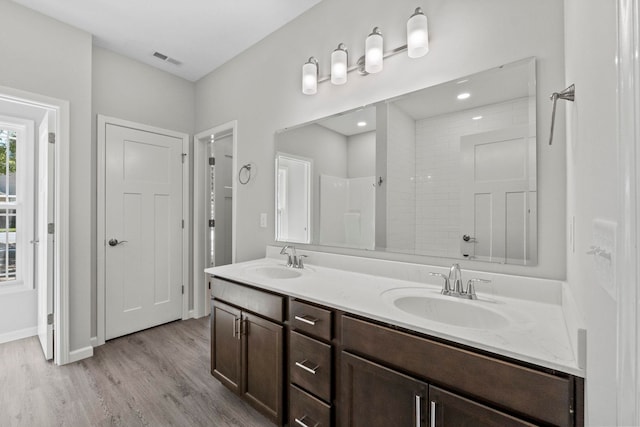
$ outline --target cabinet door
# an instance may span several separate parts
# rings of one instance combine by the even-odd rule
[[[241,338],[240,329],[241,311],[218,301],[214,300],[212,304],[211,324],[211,371],[212,375],[233,391],[239,394],[241,381]]]
[[[245,371],[242,392],[246,399],[255,407],[278,424],[282,425],[283,390],[282,385],[284,380],[283,371],[283,327],[277,324],[248,313],[243,313],[243,332],[244,336],[243,364]]]
[[[462,427],[511,427],[534,426],[534,425],[462,397],[430,385],[429,392],[431,427],[437,427],[453,426]],[[488,383],[487,387],[491,387]]]
[[[340,401],[342,406],[340,414],[340,425],[344,427],[351,427],[426,426],[427,415],[426,410],[426,402],[429,385],[408,376],[344,352],[341,355],[341,391]]]

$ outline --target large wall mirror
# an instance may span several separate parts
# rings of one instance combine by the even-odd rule
[[[276,176],[276,241],[299,242],[277,231],[286,227],[282,221],[300,224],[301,218],[293,218],[290,212],[305,212],[309,244],[524,265],[537,265],[536,162],[536,95],[535,58],[528,58],[360,108],[280,131],[276,135],[277,162],[284,158],[307,159],[313,162],[313,170],[309,169],[306,198],[296,200],[302,207],[291,210],[286,219],[277,213],[285,193],[290,193],[291,184]],[[311,208],[306,212],[301,205],[306,203]]]

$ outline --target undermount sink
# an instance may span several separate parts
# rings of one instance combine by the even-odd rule
[[[464,300],[432,293],[431,295],[419,291],[414,294],[410,291],[405,290],[389,291],[383,296],[390,300],[396,308],[408,314],[437,322],[459,327],[478,329],[499,329],[509,325],[509,319],[500,313],[482,305],[483,303],[478,301]]]
[[[290,279],[300,277],[303,273],[299,270],[294,269],[284,266],[263,266],[250,269],[250,272],[256,275],[271,279]]]

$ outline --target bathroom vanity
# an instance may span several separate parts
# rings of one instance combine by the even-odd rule
[[[478,320],[479,324],[452,325],[450,321],[437,322],[399,308],[398,301],[416,296],[426,303],[449,303],[436,286],[312,265],[300,270],[287,268],[281,259],[265,259],[210,269],[212,289],[211,371],[214,376],[278,425],[303,426],[508,426],[544,425],[583,426],[583,375],[568,344],[565,324],[548,325],[559,321],[547,303],[520,301],[478,291],[479,301],[463,301],[462,310],[469,309]],[[473,308],[490,306],[488,310],[506,318],[507,324],[496,322]],[[545,331],[547,326],[561,331]]]

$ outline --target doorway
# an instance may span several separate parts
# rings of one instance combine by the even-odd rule
[[[99,162],[98,227],[98,264],[99,268],[98,297],[98,343],[144,329],[186,317],[188,281],[188,184],[188,135],[112,118],[98,116]]]
[[[194,318],[210,314],[210,292],[207,276],[203,270],[210,267],[235,263],[235,235],[236,225],[233,220],[236,207],[237,147],[236,141],[237,123],[233,121],[197,134],[194,139],[194,271]]]
[[[3,164],[0,168],[0,227],[2,231],[0,238],[0,267],[2,278],[0,285],[0,325],[11,328],[12,332],[0,331],[0,340],[4,341],[38,335],[45,358],[61,365],[70,362],[68,339],[68,181],[69,107],[68,102],[10,88],[0,87],[0,100],[1,128],[0,155]]]

